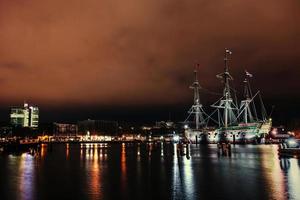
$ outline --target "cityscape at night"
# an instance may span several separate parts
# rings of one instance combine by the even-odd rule
[[[194,0],[181,1],[131,0],[127,1],[113,0],[72,0],[40,0],[0,0],[0,200],[51,200],[55,199],[86,200],[101,200],[170,199],[175,200],[214,199],[227,200],[238,199],[295,200],[300,199],[300,23],[300,2],[296,0],[240,1],[236,0],[220,1]]]

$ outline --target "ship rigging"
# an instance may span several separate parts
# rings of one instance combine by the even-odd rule
[[[224,72],[217,75],[217,78],[221,79],[224,85],[222,97],[210,106],[216,109],[208,115],[205,111],[200,101],[200,95],[199,91],[202,89],[198,80],[198,72],[199,64],[194,71],[194,81],[190,88],[193,89],[194,97],[193,105],[191,107],[188,112],[189,114],[184,123],[188,123],[189,118],[194,117],[195,128],[186,128],[186,136],[189,140],[205,138],[208,142],[218,142],[223,135],[227,140],[236,142],[237,141],[257,140],[266,134],[270,130],[272,122],[271,119],[267,119],[266,109],[265,108],[259,90],[253,96],[250,84],[250,79],[254,76],[247,71],[245,72],[243,100],[238,105],[236,94],[230,83],[233,79],[229,71],[229,64],[230,56],[232,53],[229,49],[225,49],[224,58]],[[258,95],[261,105],[261,119],[259,119],[255,103],[255,99]],[[216,125],[213,127],[207,127],[210,120]],[[218,119],[213,118],[216,114]]]

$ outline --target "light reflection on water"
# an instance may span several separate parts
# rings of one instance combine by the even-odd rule
[[[197,199],[195,195],[194,194],[194,183],[192,161],[190,158],[190,145],[180,147],[176,144],[174,144],[173,153],[174,151],[173,164],[173,199],[187,198],[188,199]]]
[[[261,156],[262,160],[262,168],[264,177],[267,181],[267,185],[266,186],[269,191],[272,200],[273,199],[283,199],[286,195],[286,187],[284,179],[284,175],[283,172],[280,167],[280,161],[279,161],[277,156],[272,156],[271,158],[269,154],[265,154],[262,152]],[[271,146],[271,151],[273,155],[277,155],[278,149],[276,146]],[[264,151],[262,147],[261,151]]]
[[[101,161],[105,160],[106,156],[103,156],[104,153],[105,155],[105,151],[104,151],[101,143],[101,146],[97,144],[81,144],[80,147],[80,158],[81,162],[84,162],[87,181],[87,190],[90,195],[91,199],[101,199],[102,192],[101,187],[101,174],[102,170]]]
[[[126,193],[127,191],[126,192],[126,188],[127,182],[126,184],[127,178],[127,171],[126,154],[126,144],[124,143],[122,143],[121,158],[121,187],[122,193]]]
[[[232,156],[218,156],[216,145],[200,146],[192,145],[185,146],[181,149],[175,144],[158,143],[140,144],[79,144],[55,145],[52,153],[47,145],[43,145],[38,158],[25,153],[20,156],[10,156],[0,155],[1,180],[6,181],[8,186],[15,189],[0,190],[0,198],[3,194],[13,200],[13,195],[6,192],[17,191],[17,199],[38,199],[56,191],[50,188],[44,188],[40,191],[36,190],[44,185],[44,180],[48,180],[47,176],[55,176],[55,170],[50,169],[56,166],[60,170],[74,170],[73,176],[74,182],[68,182],[69,185],[61,185],[67,193],[74,193],[73,197],[80,199],[111,199],[115,198],[122,199],[152,199],[156,198],[177,199],[207,199],[228,197],[223,199],[243,198],[245,194],[250,199],[300,199],[300,161],[293,158],[278,158],[278,146],[274,145],[241,146],[237,145],[232,147]],[[46,179],[38,179],[42,174]],[[61,172],[67,175],[68,171]],[[76,191],[72,188],[81,188]]]
[[[288,187],[290,192],[288,193],[293,194],[293,199],[300,199],[300,172],[299,170],[300,164],[299,160],[293,159],[291,159],[290,162],[291,163],[290,168],[287,173],[288,173]]]
[[[35,174],[35,161],[33,156],[29,154],[24,153],[20,156],[19,173],[19,189],[18,193],[20,196],[19,198],[23,200],[30,200],[34,198]]]
[[[192,161],[193,160],[189,159],[189,155],[190,157],[189,152],[187,148],[187,154],[186,158],[182,158],[184,159],[183,168],[183,173],[184,187],[186,194],[185,196],[189,199],[194,199],[194,187],[193,170]],[[190,146],[186,147],[189,148],[189,147]]]

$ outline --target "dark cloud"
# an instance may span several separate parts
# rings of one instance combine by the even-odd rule
[[[24,64],[16,62],[13,62],[9,63],[3,63],[1,64],[0,62],[0,68],[8,69],[13,70],[17,70],[24,69],[26,66]]]
[[[202,86],[216,91],[220,89],[221,84],[214,76],[223,70],[223,51],[226,46],[234,52],[231,63],[231,69],[235,78],[235,83],[239,88],[242,74],[245,68],[255,74],[254,86],[263,90],[267,98],[275,97],[280,95],[291,96],[299,89],[300,62],[298,57],[300,52],[300,2],[296,0],[277,1],[271,0],[261,1],[257,0],[249,1],[230,0],[226,1],[190,0],[186,1],[176,0],[131,0],[127,1],[115,0],[76,0],[72,1],[52,0],[41,1],[35,0],[17,1],[0,0],[0,78],[5,80],[0,85],[2,103],[9,104],[27,99],[37,104],[57,106],[70,105],[108,106],[119,105],[123,106],[154,105],[175,105],[189,102],[191,97],[188,87],[193,76],[192,72],[194,63],[199,62],[201,67],[199,76]]]

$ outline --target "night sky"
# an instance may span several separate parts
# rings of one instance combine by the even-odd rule
[[[253,0],[249,1],[233,0],[222,1],[208,0],[93,0],[0,0],[0,121],[8,120],[8,110],[9,106],[22,104],[25,100],[40,107],[42,121],[74,121],[87,118],[142,120],[146,121],[168,119],[170,112],[173,119],[184,120],[186,110],[192,102],[192,91],[187,88],[193,82],[193,69],[196,62],[200,64],[199,75],[200,84],[207,90],[221,93],[222,85],[215,75],[223,71],[223,53],[225,48],[231,49],[233,53],[230,63],[230,69],[235,79],[233,84],[237,90],[242,90],[243,71],[246,69],[254,75],[252,82],[254,90],[261,89],[268,111],[275,104],[274,116],[279,122],[300,117],[300,79],[300,0]],[[203,91],[201,95],[202,101],[207,106],[219,97]]]

